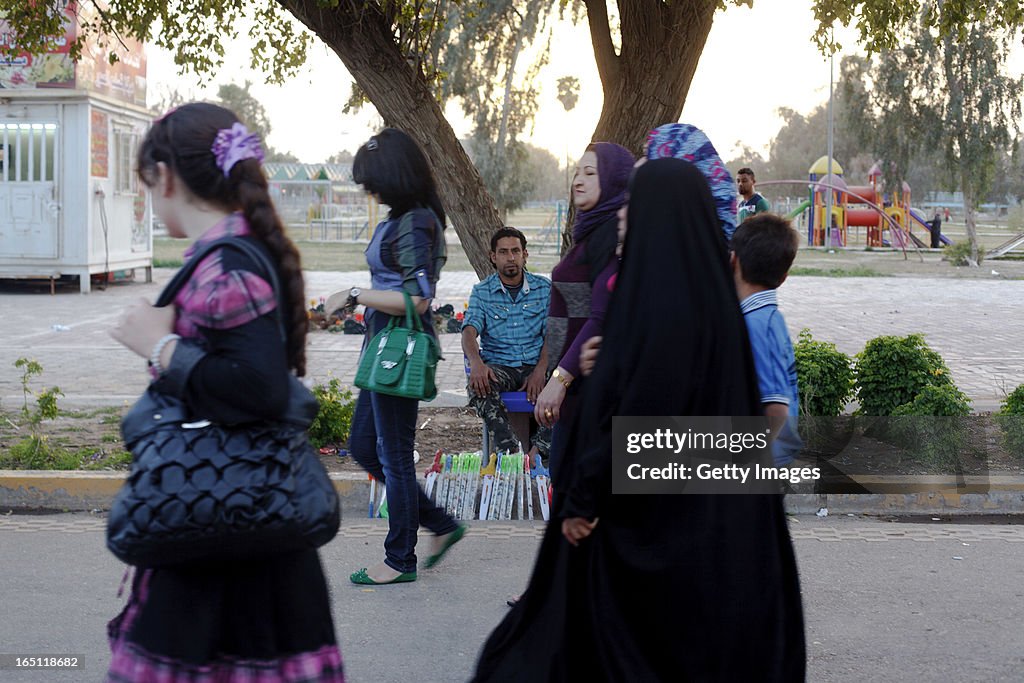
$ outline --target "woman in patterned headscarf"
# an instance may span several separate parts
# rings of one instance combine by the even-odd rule
[[[704,175],[711,190],[720,225],[728,244],[736,227],[736,190],[733,178],[719,156],[715,148],[704,132],[690,124],[674,123],[660,126],[652,130],[648,136],[646,146],[646,158],[650,160],[662,158],[677,158],[690,162]]]
[[[799,579],[780,495],[686,495],[682,483],[673,494],[614,495],[613,430],[615,417],[756,416],[761,414],[755,366],[721,234],[717,208],[704,173],[682,159],[659,159],[640,166],[630,189],[629,224],[618,281],[609,306],[603,354],[585,388],[576,424],[567,443],[562,489],[555,501],[527,592],[488,639],[478,661],[473,683],[516,681],[804,681],[805,647]]]
[[[691,163],[703,174],[709,186],[726,246],[730,241],[736,227],[736,215],[737,201],[735,185],[731,176],[708,137],[698,128],[690,124],[672,123],[657,127],[648,134],[644,156],[637,163],[637,167],[648,160],[664,158],[677,158]],[[602,339],[598,336],[591,336],[580,348],[579,370],[584,377],[590,373],[596,361]],[[626,235],[626,212],[629,197],[618,210],[618,238],[620,246]],[[617,274],[613,271],[607,281],[609,291],[615,287]]]

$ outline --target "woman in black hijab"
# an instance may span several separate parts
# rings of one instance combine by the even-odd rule
[[[797,571],[780,495],[611,495],[612,416],[740,416],[761,414],[756,376],[745,326],[720,237],[714,202],[702,173],[686,161],[662,158],[639,167],[632,187],[623,259],[609,309],[601,353],[584,393],[582,410],[567,450],[562,487],[527,592],[490,637],[479,659],[475,681],[798,681],[804,679],[805,647]]]

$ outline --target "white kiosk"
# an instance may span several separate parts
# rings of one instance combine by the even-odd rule
[[[63,275],[78,276],[82,293],[90,291],[91,276],[144,267],[148,282],[152,276],[152,230],[146,195],[135,174],[135,154],[140,140],[153,116],[145,108],[145,57],[141,43],[127,41],[128,50],[119,49],[119,62],[110,66],[106,50],[87,44],[78,63],[70,61],[67,48],[74,37],[75,25],[69,21],[68,34],[47,54],[0,58],[0,278],[50,278],[52,283]]]

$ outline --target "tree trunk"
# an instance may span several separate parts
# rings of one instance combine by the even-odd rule
[[[331,8],[315,0],[279,0],[282,6],[292,13],[338,55],[356,82],[365,92],[387,125],[403,129],[421,145],[432,166],[441,199],[472,267],[481,278],[494,271],[488,257],[490,236],[503,224],[478,172],[456,137],[440,106],[419,74],[400,52],[390,25],[377,4],[370,2],[344,1]]]
[[[967,162],[968,146],[966,136],[964,109],[964,89],[960,79],[966,77],[962,69],[953,62],[958,53],[954,45],[952,35],[948,35],[943,40],[943,64],[949,95],[946,115],[957,132],[957,175],[959,179],[964,203],[966,233],[970,248],[969,266],[976,267],[980,264],[979,249],[975,219],[975,195],[972,184],[972,172]]]
[[[618,0],[621,29],[621,50],[615,53],[605,0],[584,0],[596,59],[604,93],[603,107],[592,140],[618,143],[638,156],[642,154],[648,132],[657,126],[678,121],[717,8],[717,0],[688,0],[669,3],[646,0]],[[571,246],[572,205],[570,189],[570,216],[562,236],[562,254]]]
[[[608,33],[605,0],[586,0],[595,52],[604,89],[604,103],[593,140],[617,142],[639,155],[643,150],[648,132],[659,125],[678,122],[717,7],[717,0],[692,0],[670,3],[645,0],[618,0],[621,23],[621,51],[616,56]]]
[[[966,234],[970,245],[970,267],[979,267],[981,262],[977,233],[976,220],[975,201],[969,173],[962,168],[967,164],[961,163],[961,189],[963,196]]]

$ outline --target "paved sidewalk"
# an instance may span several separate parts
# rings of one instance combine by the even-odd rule
[[[923,333],[929,344],[945,358],[959,387],[974,401],[975,410],[995,410],[1003,396],[1024,381],[1024,355],[1019,353],[1019,340],[1024,338],[1024,318],[1017,303],[1024,299],[1024,281],[881,277],[865,278],[792,277],[780,290],[780,305],[795,339],[801,328],[810,328],[816,339],[835,342],[840,350],[852,355],[862,349],[866,341],[881,334]],[[45,369],[39,384],[60,386],[65,395],[62,405],[114,405],[135,399],[148,381],[143,361],[112,341],[106,332],[129,301],[137,297],[154,298],[173,271],[158,268],[153,284],[122,284],[86,295],[64,290],[56,295],[12,293],[10,289],[0,290],[0,399],[8,406],[21,404],[21,386],[13,362],[22,355],[38,359]],[[349,383],[354,375],[362,337],[317,332],[309,336],[309,372],[315,381],[334,375]],[[431,405],[465,405],[464,374],[459,334],[441,335],[445,360],[438,369],[439,396]],[[350,286],[369,286],[367,271],[343,273],[307,272],[307,289],[310,299]],[[451,303],[460,310],[477,279],[473,272],[445,272],[439,284],[438,303]],[[54,331],[53,325],[67,326],[67,331]]]
[[[803,516],[789,519],[800,573],[806,622],[808,681],[830,682],[967,680],[972,681],[1019,681],[1024,662],[1021,645],[1019,605],[1024,597],[1024,565],[1019,561],[1024,544],[1024,526],[885,523],[863,518]],[[336,627],[350,683],[458,682],[468,680],[486,637],[507,612],[504,600],[526,584],[542,527],[533,523],[473,523],[470,533],[437,570],[422,572],[417,582],[398,586],[356,587],[346,581],[349,572],[380,560],[385,523],[345,522],[339,535],[320,553],[330,585]],[[0,517],[0,573],[4,578],[4,618],[0,620],[2,652],[41,655],[74,654],[84,657],[84,668],[73,672],[0,670],[3,683],[75,683],[101,680],[109,660],[104,627],[125,603],[115,595],[124,567],[104,549],[102,517],[76,515]]]

